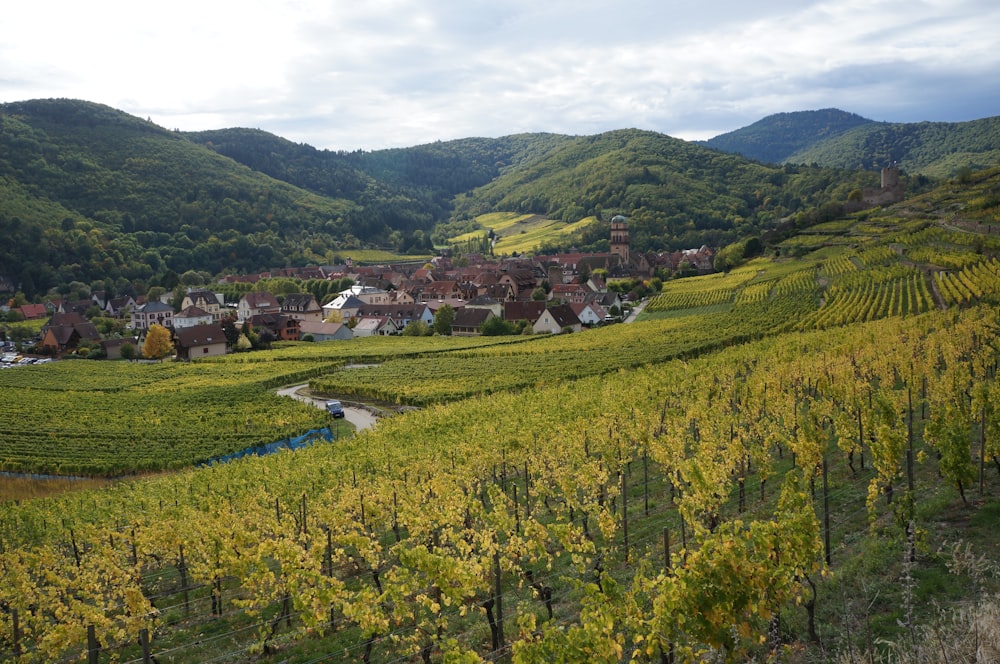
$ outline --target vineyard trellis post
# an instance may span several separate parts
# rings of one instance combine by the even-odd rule
[[[88,625],[87,630],[87,642],[88,664],[99,664],[100,645],[96,637],[95,625]]]
[[[21,654],[20,639],[21,639],[18,610],[15,608],[11,608],[12,630],[12,635],[13,639],[12,648],[15,659],[19,658]]]
[[[622,507],[621,505],[622,514],[623,544],[624,546],[624,559],[627,564],[629,561],[629,539],[628,526],[626,474],[623,469],[620,473]]]
[[[828,480],[828,463],[825,454],[822,461],[822,479],[823,491],[824,513],[824,545],[825,561],[828,566],[831,565],[831,544],[830,521],[829,495]]]
[[[142,660],[143,664],[152,664],[152,658],[150,648],[150,644],[148,628],[144,627],[140,629],[139,636],[139,641],[142,652]]]
[[[980,415],[980,434],[979,474],[978,478],[979,484],[979,493],[980,497],[984,497],[985,485],[986,431],[987,424],[986,419],[986,406],[982,405]]]
[[[497,540],[497,548],[494,552],[493,561],[494,585],[494,600],[495,618],[497,626],[497,631],[495,647],[495,651],[499,653],[503,650],[505,642],[504,631],[504,622],[501,587],[502,577],[500,563],[499,540]]]

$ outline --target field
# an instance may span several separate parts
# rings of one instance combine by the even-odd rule
[[[757,259],[728,273],[667,282],[639,322],[556,336],[361,340],[347,343],[300,344],[191,364],[62,362],[0,373],[0,458],[13,470],[91,468],[104,475],[153,466],[175,471],[0,506],[0,660],[141,662],[146,652],[161,662],[478,661],[548,662],[869,661],[997,661],[1000,640],[994,639],[1000,514],[1000,388],[995,380],[1000,351],[1000,271],[989,236],[977,242],[948,223],[889,212],[839,222],[820,230],[856,242],[829,244],[798,259]],[[276,386],[308,381],[315,392],[417,406],[361,434],[295,451],[204,468],[189,467],[212,452],[321,425],[322,412],[274,395]]]

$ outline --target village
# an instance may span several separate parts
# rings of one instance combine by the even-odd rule
[[[712,272],[713,251],[707,247],[664,254],[634,254],[630,251],[626,218],[617,215],[612,221],[610,253],[582,253],[496,258],[473,254],[453,258],[446,252],[427,261],[361,266],[348,260],[339,265],[278,269],[250,275],[230,275],[219,280],[220,284],[253,284],[272,278],[349,282],[353,285],[320,302],[310,293],[273,294],[259,289],[244,293],[238,301],[227,302],[224,294],[205,287],[188,289],[178,310],[170,304],[171,292],[158,299],[124,296],[109,299],[99,290],[88,299],[67,302],[54,297],[42,303],[21,305],[17,310],[26,321],[48,317],[31,352],[42,357],[61,357],[86,347],[94,358],[135,359],[153,325],[168,329],[175,357],[184,360],[221,355],[237,348],[240,336],[249,334],[270,341],[327,341],[402,334],[414,323],[421,334],[482,335],[491,323],[506,322],[500,333],[559,334],[620,321],[630,307],[635,294],[608,287],[610,281],[642,282],[665,272],[694,274]],[[124,321],[130,334],[103,337],[90,318],[96,310],[103,316]],[[20,364],[38,360],[19,358]]]

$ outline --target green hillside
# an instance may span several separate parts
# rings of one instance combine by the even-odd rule
[[[876,123],[864,125],[846,131],[835,137],[819,141],[788,156],[785,160],[790,163],[815,163],[837,168],[859,168],[875,170],[895,161],[904,172],[938,178],[952,177],[963,171],[987,168],[1000,162],[1000,116],[967,122],[957,123],[926,122],[916,123]]]
[[[778,164],[788,161],[795,163],[813,163],[790,160],[790,156],[810,147],[819,142],[836,137],[853,128],[870,125],[874,122],[855,114],[834,109],[773,114],[745,127],[712,138],[703,143],[708,146],[726,152],[738,154],[761,162]]]
[[[933,122],[907,123],[874,122],[857,115],[834,109],[774,114],[745,127],[710,139],[703,144],[726,152],[740,154],[763,162],[789,164],[817,164],[824,167],[876,171],[895,161],[905,172],[940,179],[951,177],[963,171],[987,168],[1000,162],[1000,116],[959,123]]]
[[[369,338],[343,342],[282,344],[271,351],[168,364],[68,361],[0,371],[0,468],[112,473],[171,469],[48,498],[0,502],[0,658],[6,661],[339,662],[750,662],[995,661],[999,654],[997,611],[1000,496],[1000,388],[995,375],[1000,352],[1000,169],[995,167],[889,208],[833,220],[785,240],[802,248],[801,258],[760,257],[724,273],[666,282],[639,321],[570,334],[479,338]],[[367,430],[293,452],[193,468],[198,460],[329,423],[323,411],[273,393],[278,386],[308,381],[313,393],[415,405]]]
[[[456,237],[488,230],[478,219],[485,214],[530,215],[546,223],[515,243],[509,235],[499,251],[607,250],[607,218],[619,212],[630,217],[630,241],[636,251],[672,250],[702,245],[719,246],[767,233],[793,215],[827,220],[855,189],[878,185],[873,170],[889,158],[900,162],[905,171],[945,176],[997,161],[997,119],[952,125],[865,125],[843,130],[864,119],[832,110],[774,116],[742,135],[789,150],[805,141],[843,132],[820,143],[829,153],[798,157],[822,166],[767,165],[649,131],[622,130],[581,137],[540,134],[465,139],[376,152],[331,152],[297,144],[259,130],[235,129],[181,134],[101,105],[71,100],[37,100],[0,105],[0,233],[9,240],[0,247],[0,285],[34,299],[55,288],[64,292],[75,282],[115,294],[142,294],[153,284],[172,289],[188,271],[203,280],[228,272],[255,272],[275,267],[329,264],[365,248],[421,257]],[[911,192],[926,188],[933,181],[923,177],[907,181]]]
[[[606,219],[619,212],[629,216],[631,246],[639,251],[680,249],[705,244],[717,246],[773,227],[781,218],[796,211],[834,201],[844,202],[852,189],[875,184],[874,174],[815,168],[766,166],[650,131],[621,130],[588,137],[578,137],[505,172],[494,181],[456,199],[454,216],[458,219],[472,219],[481,214],[500,211],[534,214],[569,223],[590,216]],[[560,243],[565,247],[573,244],[585,250],[607,250],[607,230],[596,224],[590,232]]]
[[[337,239],[352,233],[344,215],[356,205],[350,201],[319,196],[263,175],[152,124],[100,105],[68,100],[47,100],[0,105],[0,221],[4,242],[0,248],[0,265],[8,278],[30,297],[77,280],[88,285],[97,282],[113,292],[153,283],[169,286],[185,271],[256,271],[272,265],[332,260]]]

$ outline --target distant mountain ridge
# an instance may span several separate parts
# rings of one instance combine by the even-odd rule
[[[832,168],[877,170],[894,163],[907,173],[939,178],[951,177],[965,169],[979,170],[1000,163],[1000,116],[959,123],[935,122],[903,123],[878,122],[837,109],[772,114],[748,126],[704,141],[704,145],[766,163],[789,164],[814,164]]]
[[[768,231],[789,215],[846,200],[851,191],[878,184],[877,172],[761,163],[655,132],[626,129],[590,136],[569,136],[546,133],[462,139],[391,150],[335,152],[295,143],[260,130],[240,129],[180,133],[100,104],[64,98],[0,104],[0,238],[0,281],[33,296],[75,282],[113,293],[143,293],[149,285],[176,286],[187,273],[253,272],[275,267],[332,263],[365,246],[427,256],[436,241],[478,229],[474,218],[488,212],[530,213],[571,223],[591,217],[602,220],[544,250],[574,247],[586,251],[605,251],[608,243],[607,220],[616,213],[629,215],[632,247],[639,252],[723,244]],[[796,133],[794,127],[809,126],[780,144],[780,151],[815,149],[871,126],[862,117],[833,110],[775,116],[731,139]],[[989,155],[976,144],[994,146],[995,125],[980,121],[960,130],[966,154]],[[923,130],[907,134],[926,154],[939,154]],[[951,125],[934,126],[939,145],[953,145]]]
[[[715,137],[703,142],[707,146],[726,152],[739,154],[751,159],[768,163],[784,163],[793,155],[818,143],[838,136],[853,128],[875,123],[859,115],[832,108],[819,110],[779,113],[770,115],[747,126]]]

